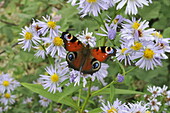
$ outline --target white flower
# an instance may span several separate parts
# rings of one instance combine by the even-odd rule
[[[50,44],[46,49],[47,54],[51,53],[49,54],[53,57],[55,57],[56,53],[58,53],[58,56],[64,58],[66,57],[66,51],[64,47],[63,46],[64,44],[63,39],[62,39],[58,36],[54,36],[56,35],[52,36],[52,38],[46,37],[48,38],[42,38],[43,41],[45,41],[45,44]]]
[[[148,105],[144,103],[140,102],[136,102],[138,103],[128,103],[128,107],[126,104],[127,111],[124,113],[147,113],[148,107]]]
[[[55,36],[60,35],[58,33],[62,31],[57,30],[61,27],[56,24],[57,21],[55,20],[50,19],[50,16],[47,15],[45,18],[43,15],[43,20],[44,18],[45,22],[38,20],[36,21],[39,21],[34,23],[35,25],[33,26],[38,25],[40,29],[38,30],[41,34],[42,32],[42,36],[45,36],[49,30],[49,35],[50,39],[53,35]]]
[[[148,41],[153,40],[155,39],[153,35],[151,35],[155,32],[154,30],[156,29],[152,28],[148,29],[149,25],[149,24],[150,23],[145,20],[141,22],[141,19],[137,20],[135,19],[137,18],[132,18],[132,21],[127,19],[125,20],[127,23],[122,25],[123,29],[121,29],[121,37],[124,38],[129,39],[127,40],[132,39],[135,41],[144,40]]]
[[[117,2],[118,4],[116,8],[117,10],[123,8],[124,5],[127,4],[125,12],[125,14],[130,14],[128,15],[132,14],[136,14],[135,15],[138,13],[138,9],[136,8],[140,7],[138,8],[143,8],[144,5],[148,6],[149,5],[147,0],[115,0],[116,4]]]
[[[106,106],[103,102],[102,104],[104,106],[100,108],[104,111],[101,113],[126,113],[124,112],[126,109],[120,100],[116,99],[117,100],[112,103],[114,104],[112,104],[108,101],[107,100],[107,104]]]
[[[168,86],[164,85],[162,86],[164,87],[160,88],[160,93],[163,95],[167,95],[167,92]]]
[[[6,105],[10,103],[10,104],[14,104],[15,102],[15,100],[16,96],[14,95],[9,94],[11,93],[4,93],[2,96],[2,98],[0,100],[1,103],[5,105]]]
[[[116,57],[118,61],[122,62],[123,60],[125,64],[125,67],[127,65],[131,65],[132,57],[128,50],[129,50],[129,47],[125,45],[121,44],[121,49],[117,49]]]
[[[168,57],[165,53],[165,52],[169,52],[170,54],[170,44],[169,46],[170,42],[170,38],[159,38],[161,39],[157,39],[156,44],[158,45],[159,49],[163,50],[163,53],[162,51],[161,55],[164,59],[168,59]]]
[[[39,102],[41,106],[46,107],[50,104],[49,103],[53,102],[51,100],[40,95],[39,94],[40,99]]]
[[[81,9],[79,13],[84,15],[80,16],[83,17],[87,15],[87,14],[91,14],[91,12],[94,16],[98,16],[98,15],[100,12],[100,10],[107,10],[109,6],[108,5],[106,2],[108,0],[79,0],[81,1],[77,4],[79,5],[78,9]]]
[[[77,0],[68,0],[67,4],[68,3],[71,3],[72,6],[76,5]]]
[[[158,102],[158,100],[154,98],[150,99],[149,100],[149,105],[151,109],[151,110],[158,111],[159,111],[160,105],[161,107],[161,102]]]
[[[50,75],[40,75],[41,77],[40,79],[44,80],[42,82],[42,84],[45,90],[46,89],[48,88],[48,91],[51,92],[55,93],[57,89],[60,93],[62,91],[61,87],[58,87],[60,84],[62,82],[68,78],[66,75],[68,72],[68,67],[62,68],[58,65],[59,66],[51,66],[53,65],[50,66],[46,68],[45,67],[46,72]]]
[[[89,43],[90,47],[95,47],[96,45],[96,39],[93,35],[92,37],[93,33],[94,32],[88,32],[88,28],[86,28],[86,30],[81,33],[83,34],[77,36],[79,37],[77,37],[83,44],[88,45]]]
[[[31,97],[27,97],[27,98],[23,100],[23,104],[29,104],[33,102],[32,100],[34,99]]]
[[[151,93],[152,93],[152,97],[155,97],[156,99],[156,97],[161,95],[161,88],[156,86],[151,87],[153,86],[148,86],[147,90]]]
[[[23,47],[22,47],[24,50],[25,51],[28,49],[29,52],[30,50],[33,45],[33,44],[38,45],[39,41],[40,43],[40,38],[38,34],[36,34],[38,33],[34,31],[32,27],[28,27],[26,25],[24,30],[22,27],[22,33],[19,34],[25,37],[21,39],[18,39],[19,43],[17,44],[23,44]]]
[[[166,101],[165,105],[166,105],[170,106],[170,90],[167,91]]]
[[[116,29],[115,28],[110,26],[107,24],[105,24],[106,30],[104,28],[100,27],[100,29],[106,34],[99,33],[95,33],[100,36],[105,36],[109,38],[111,40],[113,40],[115,38],[116,34]]]
[[[6,92],[10,93],[12,91],[17,87],[20,86],[20,83],[15,80],[11,77],[10,78],[9,74],[4,74],[0,76],[0,93],[5,93]]]
[[[37,57],[42,57],[40,58],[45,59],[46,53],[47,52],[43,49],[46,49],[41,46],[40,45],[32,47],[38,50],[36,54],[33,54]],[[45,46],[44,45],[44,47],[45,47]]]
[[[136,52],[135,56],[133,56],[133,59],[140,58],[135,64],[136,66],[140,66],[138,67],[143,69],[145,68],[147,70],[154,69],[154,67],[158,66],[162,66],[161,60],[162,58],[160,55],[160,53],[163,51],[159,50],[159,48],[154,45],[151,44],[151,45],[146,46],[143,51]]]

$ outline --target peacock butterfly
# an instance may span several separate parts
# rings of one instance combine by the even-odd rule
[[[67,32],[63,32],[61,36],[62,40],[63,39],[65,47],[66,50],[70,52],[68,52],[66,58],[69,67],[79,71],[83,73],[84,74],[92,74],[100,69],[101,65],[101,62],[104,62],[108,57],[113,56],[116,54],[116,49],[112,47],[103,46],[90,49],[89,45],[86,45],[86,46],[74,36]]]

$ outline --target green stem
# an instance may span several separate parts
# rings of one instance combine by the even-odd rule
[[[91,96],[91,91],[92,81],[91,79],[89,84],[87,97],[84,103],[80,112],[80,113],[84,113],[84,110],[87,104],[89,99]]]
[[[50,64],[53,64],[51,59],[50,56],[45,54],[46,58],[47,57]],[[45,52],[47,52],[44,46],[45,45],[43,45],[39,42],[37,41],[38,44],[43,48]]]
[[[137,68],[139,67],[134,67],[129,70],[124,73],[126,74],[136,69]]]
[[[94,95],[102,91],[114,83],[117,83],[114,79],[111,83],[100,89],[92,93],[92,95]]]
[[[104,22],[100,13],[99,12],[99,17],[106,31],[107,31],[107,29]],[[106,41],[106,37],[104,37],[103,46],[105,46]]]
[[[117,62],[122,70],[123,74],[121,75],[125,75],[126,73],[124,68],[122,64],[117,60]]]
[[[79,93],[77,105],[78,105],[79,108],[80,105],[80,101],[81,97],[80,99],[81,95],[82,89],[79,89]]]

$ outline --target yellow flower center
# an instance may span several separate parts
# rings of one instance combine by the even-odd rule
[[[2,85],[7,86],[9,86],[10,82],[8,81],[3,81]]]
[[[122,48],[121,53],[124,53],[127,49],[128,48]]]
[[[149,59],[153,58],[154,54],[155,54],[153,50],[149,49],[146,49],[144,52],[144,57]]]
[[[28,32],[26,32],[25,35],[25,39],[27,40],[31,40],[33,36],[32,33]]]
[[[54,45],[59,46],[63,45],[63,40],[59,37],[55,37],[53,41]]]
[[[152,35],[158,37],[159,38],[163,38],[163,36],[158,32],[154,33],[152,33]]]
[[[98,1],[96,0],[85,0],[90,3]]]
[[[113,22],[115,25],[117,23],[119,19],[114,19]]]
[[[113,107],[109,110],[107,110],[107,113],[116,113],[118,111]]]
[[[138,29],[138,28],[140,25],[140,23],[136,22],[134,22],[132,26],[132,28],[137,29]]]
[[[10,98],[12,96],[8,93],[5,93],[4,96],[6,98]]]
[[[150,111],[146,111],[145,113],[152,113]]]
[[[137,42],[136,42],[134,46],[131,47],[131,49],[136,50],[136,51],[141,49],[142,45],[141,43]]]
[[[59,80],[59,76],[55,73],[52,75],[51,76],[51,81],[53,82],[57,82]]]
[[[56,22],[50,21],[48,22],[47,23],[48,27],[54,29],[56,26]]]

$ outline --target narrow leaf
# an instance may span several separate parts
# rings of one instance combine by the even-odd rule
[[[56,102],[58,102],[69,106],[77,110],[79,110],[79,108],[76,103],[72,100],[72,98],[67,96],[68,94],[67,92],[67,94],[63,96],[63,93],[57,93],[53,94],[44,89],[41,85],[37,84],[23,83],[21,83],[23,86],[29,89],[34,92],[39,94],[47,98]],[[63,97],[62,98],[62,99],[59,98]],[[66,96],[68,97],[65,97]]]

